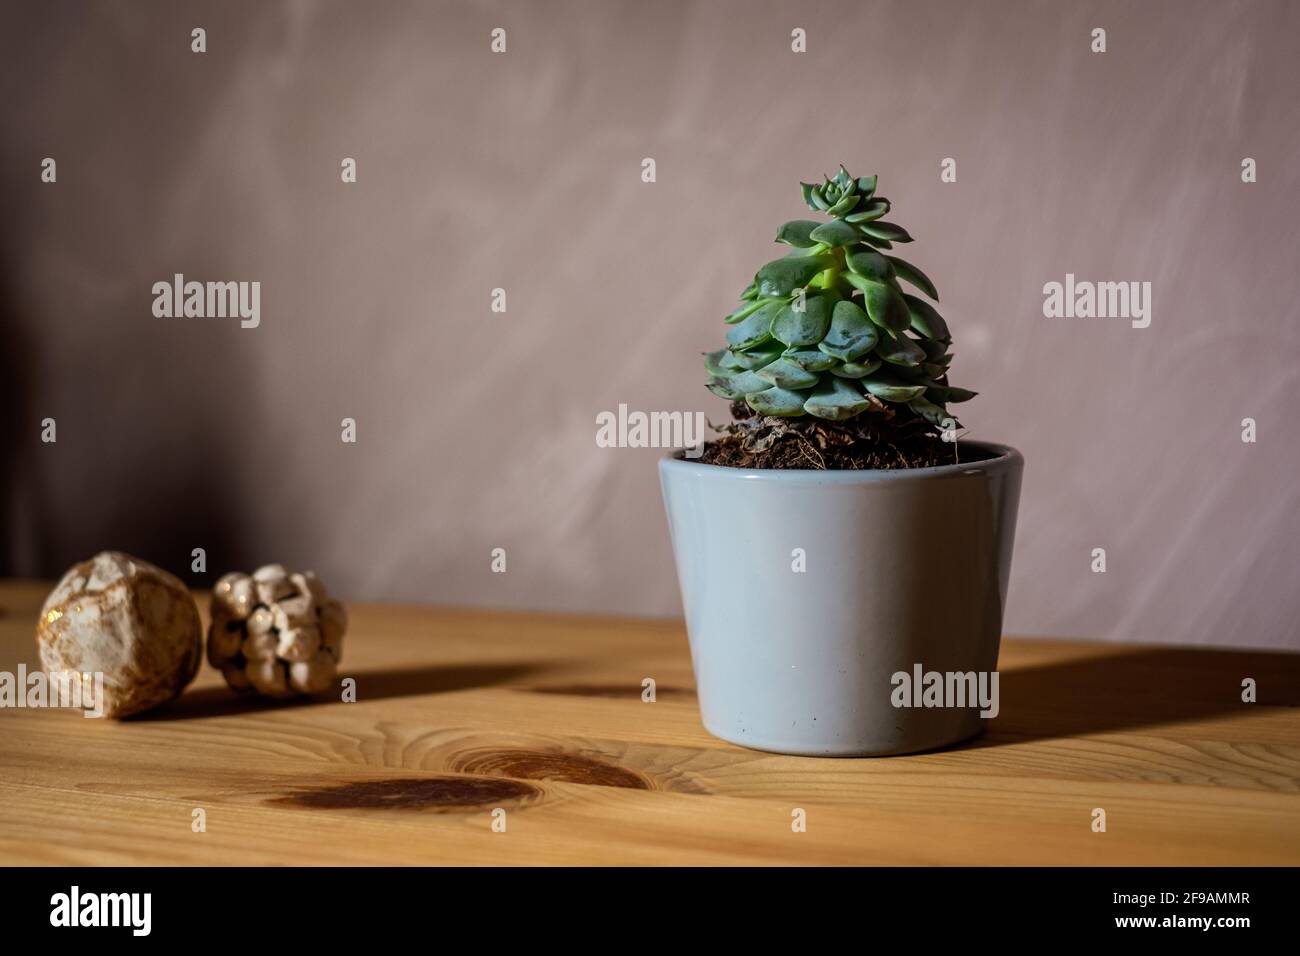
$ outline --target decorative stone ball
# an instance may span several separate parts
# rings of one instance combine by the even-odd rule
[[[120,552],[102,552],[70,569],[46,599],[35,633],[41,662],[47,672],[103,673],[103,711],[106,716],[123,717],[150,709],[175,698],[193,680],[202,656],[202,630],[198,607],[182,581],[152,564]]]
[[[221,671],[228,685],[237,691],[254,691],[274,698],[322,692],[333,685],[342,654],[342,642],[348,619],[342,603],[330,598],[324,586],[313,572],[289,573],[280,564],[262,566],[251,575],[232,573],[222,576],[213,590],[207,652],[209,662]]]

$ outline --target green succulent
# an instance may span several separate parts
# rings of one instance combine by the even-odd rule
[[[727,348],[705,354],[710,390],[724,398],[743,401],[760,414],[787,417],[809,415],[837,422],[870,413],[895,422],[922,419],[937,427],[949,416],[946,405],[971,399],[976,393],[948,385],[951,337],[942,316],[926,300],[904,291],[901,280],[938,302],[937,290],[918,267],[882,251],[912,239],[904,229],[882,219],[891,209],[890,201],[876,195],[877,176],[855,179],[841,166],[836,176],[819,185],[800,184],[808,208],[827,214],[829,221],[796,220],[780,226],[775,239],[792,247],[791,253],[764,265],[741,295],[741,305],[728,316]]]

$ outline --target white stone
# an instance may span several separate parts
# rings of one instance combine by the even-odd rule
[[[202,657],[202,631],[197,607],[188,589],[174,576],[149,563],[118,552],[103,552],[69,570],[46,599],[37,625],[36,638],[41,661],[47,672],[103,673],[104,677],[104,713],[111,717],[121,717],[147,710],[174,698],[192,681]]]

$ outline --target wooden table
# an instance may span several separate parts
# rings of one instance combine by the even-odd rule
[[[184,696],[164,710],[122,723],[37,708],[0,710],[0,863],[193,864],[1298,864],[1300,857],[1300,655],[1171,649],[1018,639],[1003,642],[1000,715],[982,739],[957,749],[908,757],[864,759],[801,759],[744,750],[710,737],[700,725],[681,623],[369,605],[353,607],[344,670],[357,680],[358,700],[276,704],[234,699],[207,665]],[[37,663],[32,630],[47,585],[0,583],[0,671]],[[1258,681],[1259,703],[1241,702],[1242,678]],[[1092,832],[1093,809],[1106,810],[1107,832]],[[656,702],[641,701],[646,676],[657,681]],[[806,811],[807,832],[792,832],[793,809]],[[206,830],[194,832],[200,808]]]

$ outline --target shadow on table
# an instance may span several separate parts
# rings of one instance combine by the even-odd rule
[[[355,678],[358,702],[445,693],[499,685],[538,674],[546,669],[546,665],[530,662],[457,664],[347,672],[339,676]],[[308,707],[336,703],[339,699],[331,693],[279,700],[250,695],[237,695],[224,685],[189,690],[167,706],[127,719],[145,721],[165,721],[204,718]]]
[[[967,745],[973,749],[1015,743],[1025,739],[1058,738],[1126,731],[1210,718],[1259,712],[1263,708],[1300,706],[1300,654],[1282,652],[1143,647],[1139,649],[1108,651],[1101,655],[1000,671],[1000,711],[986,734]],[[1243,683],[1248,677],[1255,681],[1256,703],[1243,702]]]

